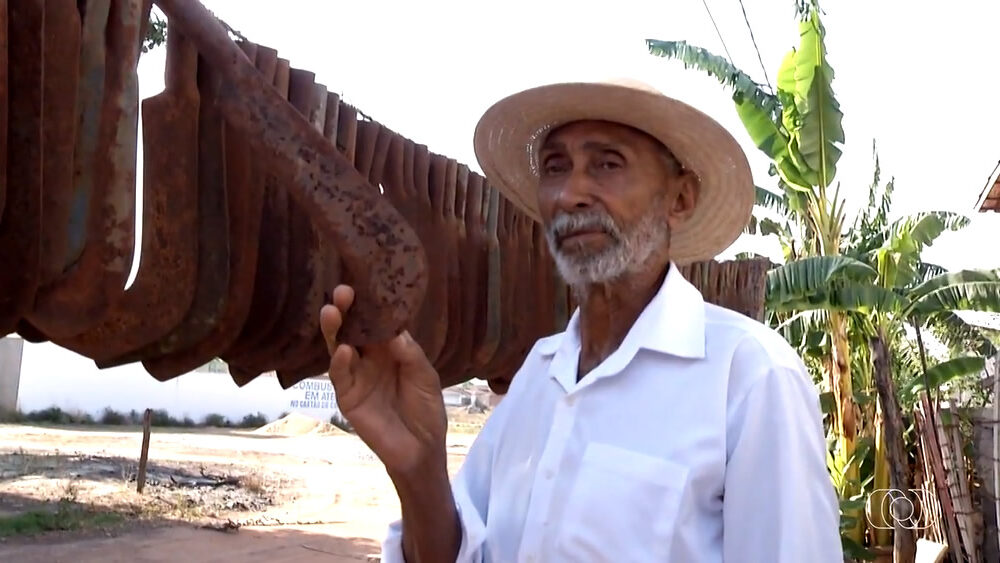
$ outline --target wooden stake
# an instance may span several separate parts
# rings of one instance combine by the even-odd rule
[[[152,410],[147,408],[144,413],[143,420],[143,439],[141,449],[137,479],[137,492],[142,495],[145,486],[149,444],[150,443],[151,421]]]
[[[883,414],[883,422],[886,444],[886,458],[890,472],[890,483],[892,488],[901,491],[908,491],[911,487],[911,477],[907,460],[903,436],[905,429],[892,375],[890,357],[883,332],[880,328],[877,338],[871,340],[872,353],[874,364],[874,378]],[[891,514],[894,529],[893,550],[893,563],[913,563],[916,558],[916,535],[914,530],[904,526],[899,514]],[[902,506],[891,506],[899,510]],[[930,508],[920,507],[926,511]]]
[[[1000,547],[1000,421],[1000,386],[1000,352],[998,352],[994,359],[992,409],[992,433],[993,441],[992,456],[994,509],[996,517],[997,539],[998,550]]]
[[[936,430],[934,421],[939,413],[935,414],[933,405],[928,397],[928,393],[925,389],[921,394],[921,409],[915,409],[914,413],[918,423],[918,427],[926,439],[925,455],[929,463],[934,479],[934,483],[941,507],[944,522],[943,527],[953,558],[957,561],[963,561],[962,554],[962,545],[958,530],[957,520],[947,483],[947,476],[942,457],[942,453]]]

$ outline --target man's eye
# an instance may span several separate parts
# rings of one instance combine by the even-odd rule
[[[599,163],[600,168],[606,170],[610,170],[617,169],[621,168],[621,163],[613,160],[604,160]]]
[[[560,159],[549,159],[544,162],[542,167],[545,174],[550,175],[561,173],[566,169],[566,164]]]

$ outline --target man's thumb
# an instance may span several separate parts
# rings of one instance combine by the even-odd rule
[[[412,337],[408,331],[404,331],[389,342],[389,350],[395,360],[399,363],[402,368],[421,368],[430,367],[428,361],[424,352],[420,346]]]

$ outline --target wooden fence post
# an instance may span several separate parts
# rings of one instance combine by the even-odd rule
[[[146,480],[146,472],[150,439],[152,410],[148,408],[144,411],[143,422],[143,436],[137,478],[137,492],[142,495]]]
[[[714,260],[693,263],[679,268],[685,278],[701,292],[706,302],[735,311],[762,322],[764,318],[765,309],[766,275],[772,264],[769,259],[763,258],[719,262]]]

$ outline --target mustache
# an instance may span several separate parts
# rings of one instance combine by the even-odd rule
[[[600,231],[612,236],[616,241],[621,239],[621,231],[609,215],[596,209],[586,211],[573,213],[561,212],[554,217],[548,229],[549,237],[553,242],[573,233],[581,231]]]

